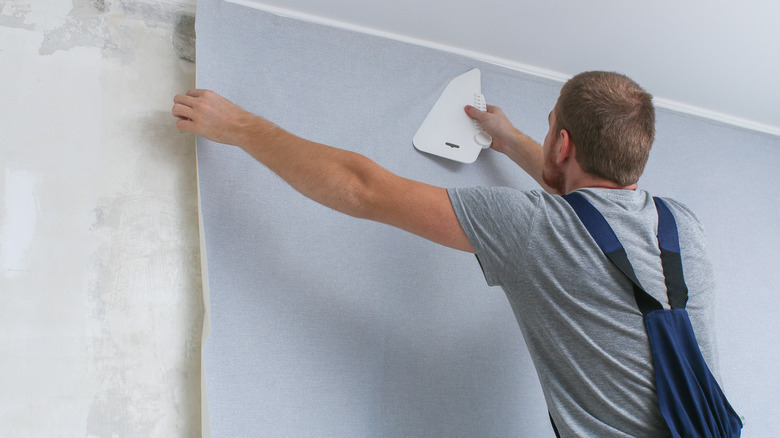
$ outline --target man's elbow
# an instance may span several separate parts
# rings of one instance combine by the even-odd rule
[[[340,186],[336,195],[340,206],[339,211],[350,216],[363,219],[380,220],[379,216],[382,200],[382,176],[386,171],[368,158],[358,155],[348,166],[347,177]]]
[[[370,212],[368,188],[358,181],[351,180],[342,184],[334,195],[336,199],[334,203],[334,208],[344,214],[357,218],[366,219],[370,217]]]

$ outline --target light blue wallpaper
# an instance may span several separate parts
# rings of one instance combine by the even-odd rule
[[[543,397],[519,329],[501,289],[487,287],[475,257],[439,246],[387,226],[346,217],[302,197],[243,151],[198,139],[198,161],[210,289],[211,333],[205,348],[205,377],[212,436],[422,437],[553,436]],[[197,20],[198,87],[214,89],[240,105],[303,137],[362,153],[397,174],[441,186],[499,185],[536,190],[536,184],[509,160],[493,151],[483,151],[475,164],[464,165],[415,151],[411,138],[449,80],[475,66],[482,70],[482,90],[489,104],[501,106],[517,126],[541,141],[561,84],[427,48],[280,17],[220,1],[200,1]],[[641,187],[655,194],[674,197],[695,209],[707,229],[719,276],[718,324],[724,385],[737,410],[748,417],[748,429],[760,436],[770,427],[761,418],[778,418],[780,379],[770,370],[780,359],[780,352],[770,337],[780,329],[771,309],[780,283],[778,244],[778,201],[772,192],[780,163],[780,139],[659,110],[658,140]]]

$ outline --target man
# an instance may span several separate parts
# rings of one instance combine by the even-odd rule
[[[213,92],[196,89],[175,97],[172,111],[179,129],[222,143],[239,146],[307,197],[346,214],[390,224],[446,246],[476,254],[489,285],[500,285],[506,292],[532,356],[554,425],[561,436],[623,436],[656,437],[669,435],[658,406],[652,358],[645,329],[628,279],[605,257],[562,195],[577,191],[602,213],[621,241],[642,285],[653,297],[666,304],[666,290],[656,234],[658,218],[651,195],[637,189],[637,181],[643,171],[654,138],[654,110],[651,96],[627,77],[615,73],[587,72],[568,80],[549,116],[549,129],[542,146],[515,128],[499,108],[490,105],[485,112],[467,106],[466,110],[494,140],[491,148],[508,156],[534,178],[546,191],[521,191],[505,188],[444,189],[394,175],[362,155],[304,140],[236,106]],[[688,310],[704,357],[717,377],[716,351],[712,333],[713,277],[701,227],[693,213],[677,202],[666,200],[677,222],[685,277],[689,292]]]

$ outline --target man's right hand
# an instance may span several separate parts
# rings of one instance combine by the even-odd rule
[[[470,105],[465,107],[466,113],[469,117],[478,121],[485,132],[493,138],[491,148],[506,155],[510,148],[517,131],[501,109],[497,106],[487,105],[486,107],[487,111],[482,111]]]
[[[469,117],[480,122],[482,129],[493,138],[491,148],[504,154],[517,164],[539,183],[542,188],[551,193],[556,193],[544,182],[543,173],[543,153],[541,145],[514,127],[500,108],[492,105],[486,105],[487,111],[482,111],[472,106],[466,106],[465,111]]]
[[[176,124],[177,128],[182,131],[189,132],[216,142],[236,146],[245,147],[252,141],[258,141],[274,133],[277,127],[263,118],[253,115],[213,91],[207,90],[193,89],[182,95],[175,95],[172,114],[179,119]]]

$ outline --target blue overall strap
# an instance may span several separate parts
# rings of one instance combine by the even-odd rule
[[[647,293],[641,285],[629,261],[625,250],[612,229],[598,210],[579,193],[573,192],[562,196],[572,207],[581,221],[603,252],[632,282],[635,299],[641,313],[645,315],[654,310],[661,310],[663,307],[660,302]],[[676,226],[674,233],[676,238]]]
[[[660,409],[673,437],[698,436],[739,437],[741,433],[742,423],[709,369],[701,353],[688,315],[685,309],[688,298],[688,290],[684,280],[677,226],[673,216],[666,203],[659,198],[653,197],[659,217],[658,238],[662,264],[671,310],[645,315],[645,324],[651,346],[655,368],[657,391]]]
[[[674,218],[666,203],[657,197],[653,197],[658,214],[659,221],[658,226],[658,239],[661,252],[661,259],[669,303],[672,309],[685,308],[688,300],[688,290],[684,280],[677,226]]]

